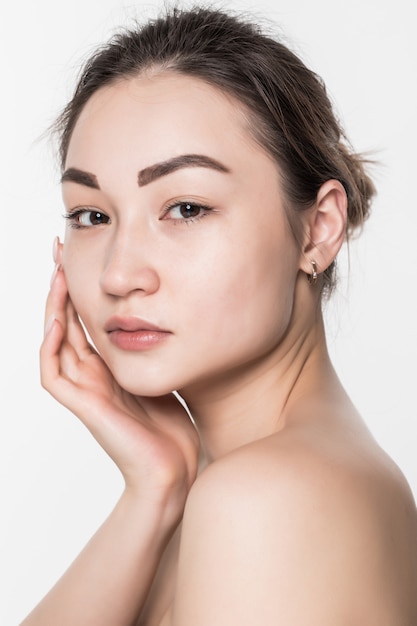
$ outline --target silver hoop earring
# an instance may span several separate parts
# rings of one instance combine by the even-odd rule
[[[311,285],[315,285],[317,281],[318,277],[317,267],[317,263],[313,260],[311,261],[312,269],[312,273],[307,275],[308,281],[309,281]]]

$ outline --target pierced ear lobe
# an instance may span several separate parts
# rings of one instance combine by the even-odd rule
[[[307,213],[306,228],[306,237],[304,249],[304,257],[301,261],[301,268],[308,276],[313,276],[324,271],[329,267],[336,257],[345,239],[347,219],[347,195],[343,186],[339,181],[331,179],[325,182],[319,189],[314,207]],[[315,267],[311,268],[313,261]]]

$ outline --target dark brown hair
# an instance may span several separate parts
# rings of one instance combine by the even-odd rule
[[[290,220],[295,236],[299,235],[300,222],[294,219],[295,212],[314,205],[319,187],[328,179],[337,179],[345,188],[348,200],[347,236],[362,225],[368,214],[374,187],[365,170],[365,160],[351,149],[333,111],[322,80],[313,72],[283,43],[263,32],[260,27],[241,18],[219,10],[198,7],[189,10],[171,9],[160,17],[134,29],[117,34],[88,60],[83,69],[73,97],[57,121],[56,128],[60,137],[60,160],[63,168],[73,128],[85,104],[98,89],[119,80],[147,72],[169,71],[199,78],[231,95],[242,103],[249,112],[253,136],[275,159],[282,175]],[[329,291],[334,283],[334,263],[323,272],[325,288]]]

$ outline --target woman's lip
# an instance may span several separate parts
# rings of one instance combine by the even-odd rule
[[[106,322],[104,327],[109,336],[110,341],[117,347],[122,350],[133,351],[149,350],[167,339],[172,333],[169,331],[161,328],[154,324],[134,316],[120,316],[114,315]]]
[[[108,332],[110,340],[115,346],[122,350],[131,351],[139,351],[148,350],[164,342],[171,334],[170,332],[150,329],[126,330],[117,328]]]
[[[115,331],[124,331],[129,333],[144,332],[153,333],[151,332],[167,334],[169,331],[161,328],[156,325],[141,319],[134,316],[113,316],[105,323],[104,327],[105,331],[111,333]]]

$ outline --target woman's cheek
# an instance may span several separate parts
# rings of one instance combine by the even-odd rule
[[[63,262],[63,268],[67,283],[69,296],[77,312],[84,321],[84,318],[88,318],[88,312],[91,306],[91,299],[94,291],[92,283],[92,278],[89,272],[85,270],[85,267],[82,268],[77,264],[65,262],[65,256]]]

